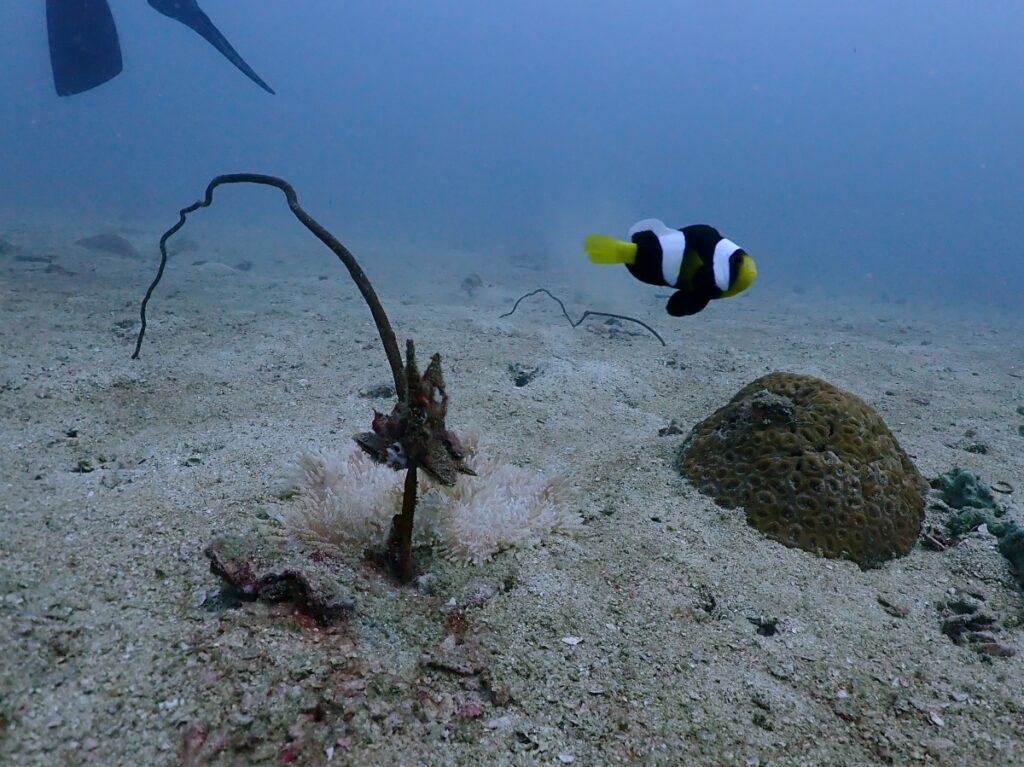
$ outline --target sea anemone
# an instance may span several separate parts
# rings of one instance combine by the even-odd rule
[[[500,462],[484,453],[472,453],[469,464],[478,475],[460,477],[455,486],[449,489],[438,488],[424,499],[425,510],[435,506],[442,547],[454,558],[478,564],[500,550],[539,544],[549,533],[570,533],[580,525],[579,515],[569,509],[566,503],[567,489],[560,477],[551,477],[513,465]]]
[[[418,544],[435,543],[453,559],[479,564],[503,549],[539,544],[550,533],[572,533],[581,523],[579,515],[568,507],[566,487],[563,480],[496,460],[474,435],[463,440],[469,465],[477,476],[461,475],[453,487],[445,487],[422,477],[414,537]],[[370,458],[364,451],[355,448],[340,457],[305,453],[297,462],[286,486],[298,504],[284,515],[284,522],[292,534],[304,540],[341,547],[383,545],[393,516],[400,511],[402,475]]]
[[[386,535],[391,519],[401,501],[393,470],[377,463],[361,450],[354,449],[346,455],[338,456],[305,453],[298,459],[286,481],[287,494],[297,500],[297,506],[285,514],[284,521],[289,530],[299,538],[340,547],[375,542]]]

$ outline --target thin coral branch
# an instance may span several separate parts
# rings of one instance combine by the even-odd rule
[[[662,337],[651,327],[638,319],[622,315],[588,310],[584,312],[578,320],[574,321],[568,313],[562,301],[545,288],[539,288],[524,295],[517,299],[511,310],[500,315],[499,318],[507,317],[513,314],[523,300],[539,293],[544,293],[558,303],[563,314],[573,328],[578,327],[588,316],[602,316],[632,322],[641,326],[651,333],[664,347],[666,344]]]
[[[161,258],[157,274],[146,292],[140,308],[141,325],[132,359],[138,359],[147,324],[146,309],[153,292],[162,278],[168,256],[166,246],[167,240],[183,227],[189,214],[201,208],[209,207],[212,203],[214,189],[226,184],[250,183],[275,187],[284,193],[289,207],[298,220],[337,256],[346,267],[368,306],[376,324],[393,376],[398,399],[402,400],[405,393],[405,384],[402,359],[393,329],[370,282],[354,257],[336,238],[299,205],[295,191],[289,183],[277,177],[261,174],[241,173],[217,176],[207,186],[204,198],[181,210],[179,221],[162,235],[159,243]]]
[[[412,540],[417,494],[417,467],[415,463],[410,463],[404,482],[403,500],[401,512],[392,518],[392,525],[387,544],[387,556],[388,564],[395,575],[402,583],[409,583],[415,575],[415,565],[412,555]]]

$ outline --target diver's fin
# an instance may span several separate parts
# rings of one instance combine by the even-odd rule
[[[196,32],[210,43],[241,71],[254,82],[269,93],[274,94],[274,90],[262,80],[237,52],[204,12],[200,9],[196,0],[148,0],[150,6],[162,14],[180,22]]]
[[[709,302],[709,297],[695,294],[680,290],[673,293],[668,302],[666,308],[669,315],[678,317],[692,315],[699,312],[705,308]]]
[[[603,234],[590,234],[585,238],[584,247],[592,263],[607,264],[633,264],[636,259],[637,247],[635,243],[623,241]]]
[[[51,63],[56,91],[59,96],[74,95],[96,87],[117,76],[122,70],[122,59],[117,30],[107,0],[46,0],[47,28]]]

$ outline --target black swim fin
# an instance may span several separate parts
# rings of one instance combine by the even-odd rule
[[[112,14],[106,0],[46,0],[46,13],[50,56],[56,91],[59,96],[74,95],[96,87],[117,76],[122,70],[122,58],[118,35]]]
[[[274,90],[264,82],[236,51],[203,11],[199,7],[196,0],[148,0],[150,6],[162,14],[180,22],[195,31],[210,43],[240,70],[254,82],[269,93],[274,94]]]

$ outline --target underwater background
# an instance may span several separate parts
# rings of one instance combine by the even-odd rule
[[[0,23],[0,765],[1024,765],[1024,2],[351,2],[347,0],[199,0],[219,28],[277,95],[259,89],[194,32],[153,10],[189,8],[189,0],[112,0],[125,70],[112,81],[68,99],[57,95],[50,62],[44,2],[6,0]],[[713,226],[750,253],[760,274],[751,288],[694,316],[666,315],[666,289],[639,282],[623,268],[590,264],[583,245],[589,233],[623,237],[635,220]],[[279,191],[250,185],[219,188],[210,210],[195,210],[158,267],[158,239],[214,177],[233,171],[275,174],[291,181],[305,210],[354,252],[381,300],[371,315],[346,270],[290,213]],[[630,245],[588,238],[600,257]]]
[[[168,221],[218,173],[248,171],[280,174],[294,183],[305,206],[355,245],[377,232],[412,245],[400,257],[421,266],[436,249],[465,251],[468,269],[519,251],[571,270],[586,264],[579,242],[587,231],[623,233],[634,220],[654,215],[673,226],[709,222],[753,253],[760,266],[759,296],[794,287],[892,297],[907,295],[1001,310],[1019,307],[1024,278],[1021,241],[1024,212],[1024,5],[1008,0],[978,4],[929,0],[890,2],[600,2],[532,0],[480,6],[454,2],[205,2],[204,9],[277,95],[262,93],[195,35],[136,0],[112,0],[126,64],[121,76],[92,92],[58,100],[50,78],[43,3],[7,3],[0,35],[3,119],[0,123],[0,208],[30,218],[70,215],[122,224],[135,220]],[[226,196],[218,221],[257,227],[290,226],[280,205],[266,202],[259,190],[239,189]],[[610,285],[622,278],[597,269]]]

